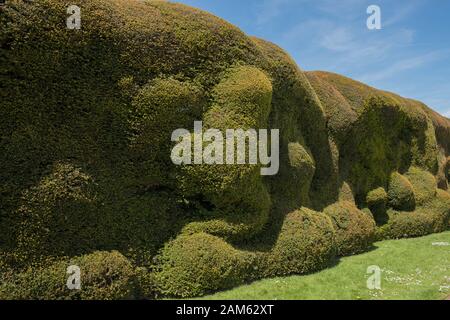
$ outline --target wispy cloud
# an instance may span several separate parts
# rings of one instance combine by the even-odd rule
[[[256,21],[257,25],[262,25],[267,23],[279,16],[282,12],[283,7],[293,1],[291,0],[264,0],[261,4],[257,10],[257,16]]]
[[[344,52],[346,51],[353,50],[355,45],[353,33],[347,28],[343,27],[338,27],[333,30],[322,35],[320,39],[320,45],[324,48],[328,49],[328,50]]]
[[[414,31],[407,29],[400,29],[388,32],[383,32],[375,33],[363,28],[349,24],[342,24],[330,19],[317,19],[315,20],[308,20],[298,24],[285,33],[282,38],[282,44],[289,46],[296,42],[302,50],[308,50],[310,55],[325,56],[333,55],[333,60],[327,59],[327,67],[333,70],[338,67],[341,69],[346,66],[352,69],[365,66],[370,63],[382,61],[389,53],[410,45],[414,39]]]
[[[384,27],[388,27],[393,25],[401,21],[406,19],[411,16],[414,12],[418,10],[423,3],[423,1],[419,0],[412,0],[407,2],[401,2],[403,3],[399,6],[395,7],[395,10],[391,10],[393,11],[387,13],[387,18],[383,20],[383,25]]]
[[[435,40],[431,39],[429,44],[425,45],[427,28],[416,21],[422,12],[429,12],[426,0],[413,0],[393,2],[389,0],[379,0],[375,2],[367,0],[260,0],[256,6],[257,15],[253,25],[263,33],[269,34],[271,39],[288,50],[302,67],[308,70],[325,70],[332,71],[352,77],[376,87],[391,91],[423,101],[449,117],[450,109],[450,91],[446,90],[430,93],[437,86],[433,83],[447,83],[445,62],[450,59],[449,44],[434,45]],[[367,13],[366,9],[369,4],[376,4],[380,6],[382,19],[382,30],[368,30],[366,26]],[[423,75],[428,79],[426,84],[421,81]]]
[[[318,9],[329,16],[333,16],[340,19],[348,19],[359,15],[358,12],[363,12],[366,10],[360,10],[365,7],[363,6],[367,7],[363,1],[359,0],[313,0]]]
[[[448,57],[448,51],[444,50],[436,51],[421,55],[406,59],[403,59],[394,63],[380,71],[364,75],[358,78],[362,81],[369,82],[373,82],[383,80],[391,77],[401,72],[421,67],[429,63]]]
[[[320,43],[323,48],[333,51],[337,51],[346,52],[353,57],[358,56],[366,56],[368,52],[378,55],[394,47],[402,46],[410,44],[413,40],[415,31],[407,29],[401,29],[386,35],[379,37],[368,37],[366,33],[356,33],[349,28],[336,26],[331,30],[325,31],[320,37]]]

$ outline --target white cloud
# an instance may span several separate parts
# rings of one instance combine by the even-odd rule
[[[450,58],[450,50],[436,50],[429,52],[423,51],[427,48],[415,43],[416,32],[411,27],[417,25],[408,19],[416,14],[425,3],[424,0],[414,0],[386,4],[386,0],[378,0],[382,13],[382,30],[376,31],[368,30],[366,26],[366,8],[372,1],[347,0],[265,0],[260,8],[258,22],[263,23],[281,20],[286,15],[290,17],[286,24],[286,32],[273,40],[289,51],[301,66],[308,70],[326,70],[344,74],[374,86],[379,87],[421,100],[448,117],[450,116],[450,97],[447,89],[431,94],[430,90],[423,92],[422,83],[416,88],[414,83],[404,84],[409,71],[416,70],[419,75],[428,67],[437,61]],[[290,10],[302,10],[296,16],[300,19],[297,24],[292,25]],[[439,81],[446,83],[446,78]]]
[[[281,39],[283,45],[290,48],[294,44],[303,51],[318,56],[329,57],[331,52],[333,56],[333,60],[322,61],[322,64],[327,63],[326,67],[330,69],[348,67],[352,69],[369,65],[372,63],[381,61],[386,58],[389,53],[398,51],[403,47],[408,46],[414,41],[414,31],[406,29],[393,30],[388,33],[387,31],[373,32],[362,26],[349,24],[342,24],[337,21],[329,19],[317,19],[315,20],[308,20],[298,24],[285,33]]]
[[[355,44],[353,34],[347,28],[343,27],[338,27],[333,30],[322,35],[320,42],[321,46],[329,50],[336,51],[342,51],[340,52],[352,50]]]
[[[402,2],[401,5],[395,7],[395,10],[394,10],[390,12],[386,12],[382,10],[382,15],[384,16],[383,12],[387,14],[386,15],[388,17],[382,22],[383,27],[388,27],[393,25],[403,20],[412,15],[415,11],[419,9],[419,8],[422,3],[422,1],[414,1],[413,0],[406,2]]]
[[[360,80],[364,82],[371,82],[378,81],[392,77],[401,72],[421,67],[427,64],[443,58],[448,56],[447,51],[435,51],[425,54],[417,56],[407,59],[403,59],[396,62],[378,72],[368,74],[358,78]]]
[[[257,10],[257,14],[256,23],[259,25],[265,24],[271,21],[280,15],[283,7],[293,1],[291,0],[264,0]]]

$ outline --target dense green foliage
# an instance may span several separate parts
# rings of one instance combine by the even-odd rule
[[[450,121],[418,102],[383,92],[338,75],[322,72],[304,73],[284,51],[272,43],[249,37],[231,24],[199,10],[163,1],[113,0],[79,0],[82,11],[82,29],[66,29],[67,3],[61,0],[26,1],[12,0],[0,9],[0,263],[1,298],[91,299],[150,298],[165,296],[189,297],[227,288],[263,277],[311,272],[327,266],[334,256],[358,253],[371,247],[375,234],[380,238],[395,238],[439,232],[449,228],[450,203],[448,191],[450,143]],[[203,121],[204,129],[280,129],[280,171],[273,177],[260,176],[260,165],[174,165],[171,160],[172,130],[184,128],[192,132],[194,121]],[[80,291],[66,292],[66,268],[73,262],[80,266],[85,284]]]
[[[375,222],[372,216],[360,210],[351,202],[338,202],[324,209],[324,213],[331,217],[336,233],[336,241],[337,253],[341,256],[350,255],[362,252],[371,246],[375,238]]]
[[[247,278],[252,270],[253,260],[253,255],[246,254],[235,249],[231,246],[221,239],[204,233],[197,233],[192,235],[182,235],[165,247],[161,255],[157,264],[161,268],[155,272],[155,284],[163,294],[173,295],[183,297],[188,297],[194,295],[201,295],[216,290],[224,288],[229,288],[243,283]]]
[[[271,251],[266,254],[265,269],[264,275],[269,276],[275,276],[306,273],[320,269],[326,266],[335,255],[335,232],[329,218],[325,215],[308,209],[303,208],[287,215],[284,221],[277,240]]]
[[[18,274],[10,274],[8,279],[3,279],[4,281],[0,287],[0,299],[52,299],[56,300],[65,299],[99,300],[105,300],[128,299],[133,296],[135,271],[131,263],[122,255],[116,251],[110,252],[101,252],[99,251],[88,255],[56,261],[47,261],[41,265],[30,267]],[[82,277],[82,290],[69,290],[66,285],[68,277],[67,268],[72,265],[76,265],[80,268]]]
[[[371,191],[367,194],[366,201],[368,207],[372,214],[377,225],[383,225],[388,221],[388,217],[386,213],[388,200],[388,195],[382,186],[378,188]]]
[[[413,212],[403,212],[390,209],[388,212],[389,219],[387,223],[380,227],[378,231],[378,239],[384,239],[388,238],[393,239],[397,239],[405,237],[414,237],[426,235],[432,233],[441,232],[447,230],[450,225],[450,194],[444,190],[436,189],[436,196],[430,200]]]
[[[388,192],[389,204],[392,208],[400,210],[408,211],[412,211],[416,208],[416,203],[415,196],[412,185],[408,179],[397,172],[393,172],[391,176],[389,183]]]

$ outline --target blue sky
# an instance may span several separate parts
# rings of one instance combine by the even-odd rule
[[[372,86],[397,93],[403,96],[420,100],[450,118],[450,1],[446,0],[252,0],[178,0],[178,1],[210,12],[236,25],[248,34],[272,41],[287,50],[303,70],[324,70],[339,73],[364,82]],[[368,16],[366,12],[368,5],[378,5],[381,9],[382,30],[370,30],[365,26]]]

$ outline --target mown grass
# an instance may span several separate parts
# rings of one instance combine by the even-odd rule
[[[388,299],[429,300],[444,299],[450,295],[450,240],[450,231],[439,234],[435,234],[421,238],[383,241],[375,243],[373,250],[363,254],[342,258],[331,268],[309,275],[267,279],[202,298],[204,299],[284,299],[346,299]],[[367,274],[367,268],[375,264],[382,269],[381,290],[368,290],[367,285],[367,279],[371,274]]]

